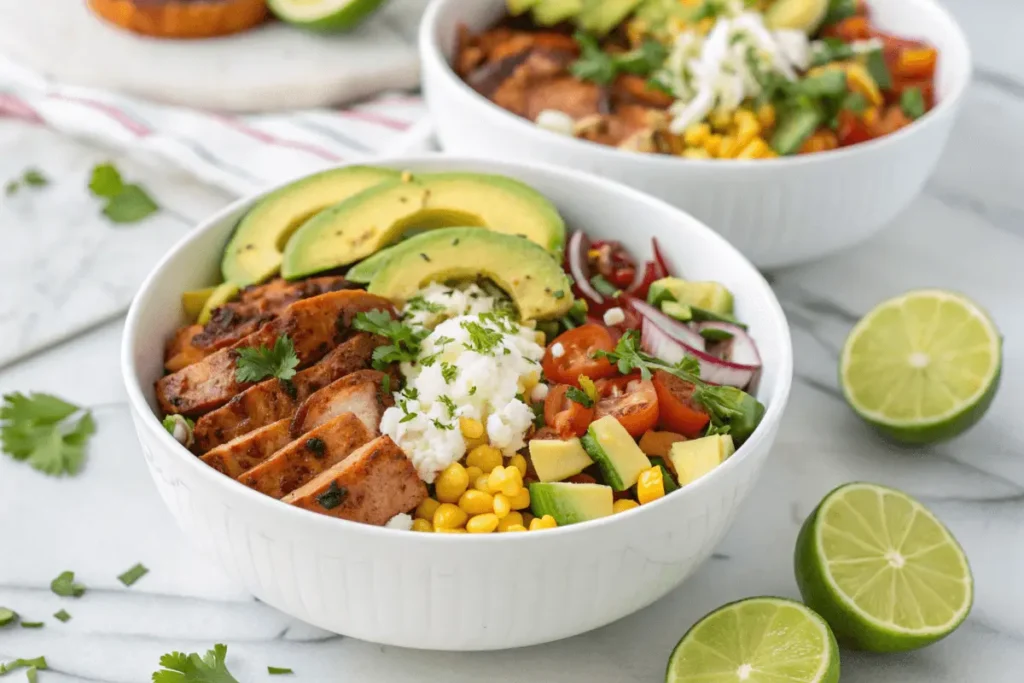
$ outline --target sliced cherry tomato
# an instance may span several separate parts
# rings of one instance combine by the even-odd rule
[[[551,381],[579,386],[578,379],[579,375],[584,374],[595,380],[611,376],[617,373],[615,369],[606,358],[594,358],[593,353],[599,350],[610,351],[614,350],[614,341],[608,330],[600,325],[588,324],[567,331],[553,340],[546,350],[541,364],[545,375]],[[553,356],[552,349],[557,345],[561,345],[562,355],[557,358]]]
[[[659,401],[661,425],[668,430],[680,433],[689,438],[699,437],[711,419],[701,406],[692,400],[694,385],[664,371],[656,371],[653,380],[653,385]]]
[[[642,380],[635,375],[602,382],[598,390],[601,396],[595,407],[595,419],[610,415],[620,422],[629,434],[635,438],[652,428],[658,422],[659,410],[658,395],[651,381]]]
[[[850,110],[841,110],[838,114],[838,119],[837,136],[840,146],[844,146],[856,144],[873,139],[872,131],[868,127],[863,120]]]
[[[587,407],[569,399],[566,395],[571,386],[566,384],[559,384],[550,388],[544,404],[544,416],[546,424],[557,432],[560,438],[565,439],[582,436],[594,418],[595,410],[593,406]]]

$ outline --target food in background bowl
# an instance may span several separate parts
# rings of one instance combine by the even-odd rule
[[[827,151],[888,135],[910,124],[934,106],[937,50],[924,42],[896,37],[873,26],[867,5],[861,0],[611,0],[603,3],[507,0],[511,16],[479,34],[462,29],[453,66],[472,88],[498,105],[549,130],[621,149],[702,159],[753,159]]]
[[[164,358],[168,374],[156,381],[156,395],[168,430],[213,469],[284,503],[354,522],[444,533],[541,530],[598,519],[656,501],[710,473],[751,437],[766,411],[752,393],[762,366],[756,344],[734,315],[733,296],[722,283],[675,278],[654,241],[651,260],[641,264],[619,242],[588,239],[583,225],[568,237],[560,213],[544,195],[512,178],[474,173],[414,173],[350,166],[298,181],[265,197],[242,217],[221,258],[224,285],[182,293],[182,308],[198,318],[171,335]]]
[[[89,0],[89,5],[96,14],[121,27],[140,34],[165,38],[206,38],[227,35],[247,30],[263,22],[269,14],[265,0]]]

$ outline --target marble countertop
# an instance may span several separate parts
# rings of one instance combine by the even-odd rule
[[[974,609],[962,628],[942,643],[915,653],[885,657],[842,652],[844,683],[1008,683],[1019,680],[1024,661],[1024,424],[1019,417],[1024,387],[1024,311],[1020,302],[1024,281],[1024,101],[1024,16],[1015,0],[959,0],[947,3],[963,24],[975,50],[978,72],[949,145],[923,195],[880,236],[839,256],[770,274],[793,327],[797,379],[771,462],[726,539],[704,568],[657,605],[590,634],[520,651],[463,654],[408,651],[332,635],[288,618],[244,593],[211,564],[193,554],[161,504],[147,473],[131,426],[118,369],[120,318],[110,320],[75,338],[0,370],[0,391],[49,391],[94,408],[98,426],[84,471],[76,478],[53,479],[2,456],[0,467],[0,604],[47,625],[43,628],[0,630],[0,658],[45,655],[52,668],[39,677],[45,683],[98,681],[132,683],[149,680],[161,654],[174,650],[202,652],[220,641],[229,645],[228,665],[242,682],[269,680],[266,665],[293,667],[296,680],[400,683],[441,679],[452,683],[552,681],[563,683],[643,683],[660,681],[671,645],[704,613],[728,601],[761,593],[797,597],[790,556],[799,524],[829,488],[851,479],[871,480],[899,487],[921,498],[951,527],[972,561],[977,591]],[[881,299],[921,285],[961,290],[989,308],[1006,338],[1003,385],[985,420],[973,431],[950,443],[918,451],[898,451],[877,440],[847,408],[836,388],[836,355],[851,324]],[[51,578],[69,569],[90,589],[78,600],[58,598],[48,590]],[[44,265],[63,277],[71,308],[89,306],[89,297],[72,299],[74,258],[56,258]],[[129,589],[115,577],[139,561],[151,572]],[[19,146],[22,167],[36,162],[40,147]],[[70,204],[62,217],[70,232],[77,228],[79,210]],[[31,229],[31,215],[21,223],[0,226],[3,231]],[[63,607],[74,617],[65,624],[49,616]],[[148,226],[154,241],[168,238],[161,227]],[[132,255],[132,245],[119,244],[123,258]]]

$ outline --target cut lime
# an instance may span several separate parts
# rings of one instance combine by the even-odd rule
[[[860,416],[888,436],[903,443],[928,444],[956,436],[975,424],[985,413],[997,390],[1001,368],[1001,337],[989,316],[976,304],[959,294],[938,290],[917,290],[884,302],[876,307],[855,326],[844,345],[840,361],[840,380],[846,400]]]
[[[339,31],[351,29],[380,7],[384,0],[268,0],[268,4],[272,12],[283,21],[310,29],[325,31]]]
[[[973,601],[973,582],[967,559],[952,535],[922,504],[901,492],[874,484],[850,483],[829,493],[801,528],[795,554],[796,579],[806,603],[826,619],[842,644],[874,652],[897,652],[915,649],[939,640],[954,631],[967,616]]]
[[[839,658],[836,641],[827,623],[810,609],[798,603],[780,598],[758,597],[729,604],[705,616],[687,632],[675,647],[668,663],[666,683],[835,683],[839,680]]]

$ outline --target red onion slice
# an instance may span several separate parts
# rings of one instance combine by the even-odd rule
[[[729,342],[729,361],[735,364],[761,368],[762,362],[756,344],[747,331],[741,327],[731,323],[716,321],[707,321],[697,324],[698,330],[709,329],[717,329],[730,333],[732,338]]]
[[[628,303],[644,318],[650,321],[671,337],[682,344],[687,348],[703,352],[706,348],[705,340],[700,334],[684,324],[670,317],[644,301],[634,297],[628,297]]]
[[[686,347],[663,330],[650,319],[645,317],[642,326],[641,345],[644,351],[658,359],[670,364],[676,364],[687,354],[694,356],[699,362],[701,379],[711,384],[731,386],[742,389],[750,384],[758,370],[759,366],[744,365],[720,359],[698,350]]]
[[[575,281],[575,285],[583,296],[599,306],[604,303],[604,297],[594,289],[590,282],[589,262],[588,257],[590,246],[590,241],[582,231],[576,231],[570,237],[567,245],[566,254],[570,273]]]

